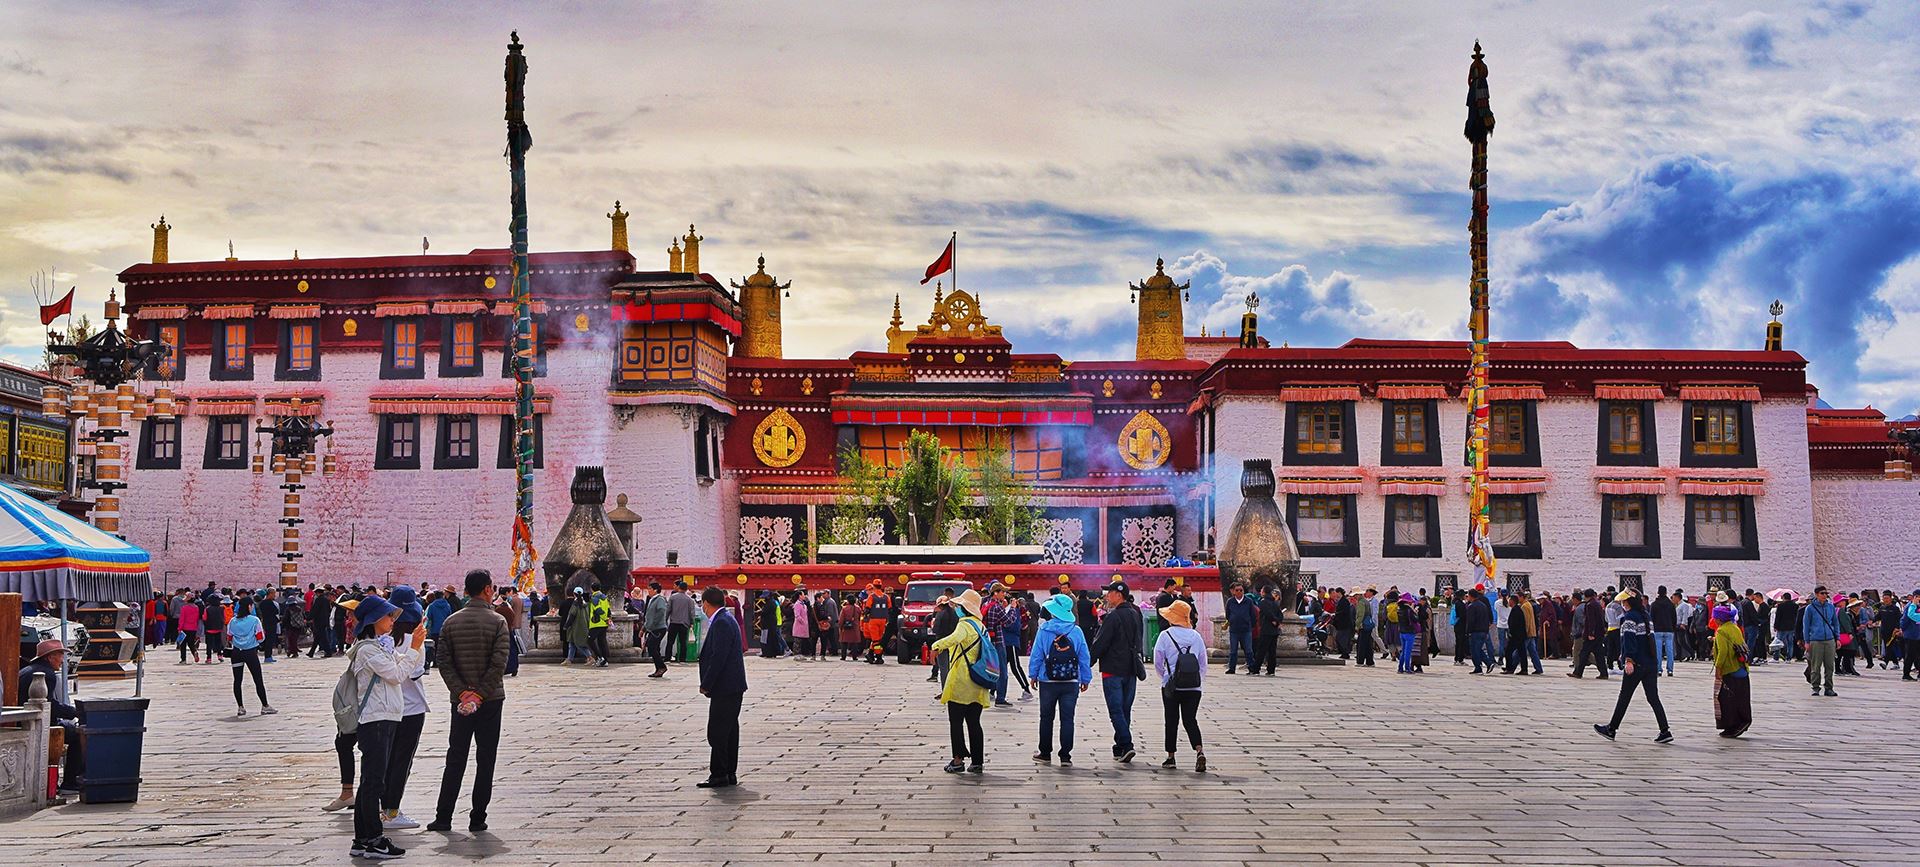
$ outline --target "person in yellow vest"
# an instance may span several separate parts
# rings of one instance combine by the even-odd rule
[[[592,596],[589,604],[588,619],[589,643],[590,651],[597,659],[597,667],[606,667],[610,653],[607,641],[608,630],[610,625],[611,605],[607,595],[597,590]]]

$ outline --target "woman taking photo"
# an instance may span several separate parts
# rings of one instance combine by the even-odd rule
[[[349,857],[397,858],[406,854],[383,834],[381,804],[394,740],[404,714],[405,700],[402,685],[422,664],[422,648],[427,634],[424,622],[416,627],[405,645],[397,646],[390,632],[401,610],[376,594],[368,594],[354,610],[359,627],[349,661],[348,674],[359,698],[356,738],[361,754],[361,777],[354,804],[354,835]]]
[[[950,662],[940,700],[947,705],[953,758],[942,770],[948,773],[959,773],[964,770],[982,774],[984,759],[981,714],[991,700],[990,688],[974,680],[972,667],[989,645],[985,625],[980,619],[982,609],[981,598],[977,591],[968,589],[953,600],[952,604],[960,619],[954,631],[934,643],[933,652],[946,654]]]
[[[233,692],[238,708],[238,716],[244,717],[247,713],[244,703],[243,672],[250,672],[261,707],[261,714],[270,715],[278,713],[269,703],[263,680],[260,651],[265,636],[261,621],[253,614],[254,602],[253,597],[242,594],[236,602],[236,616],[227,626],[226,632],[230,643],[229,655],[233,676]]]

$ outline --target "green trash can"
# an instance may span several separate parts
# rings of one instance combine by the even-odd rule
[[[699,651],[701,643],[704,624],[704,618],[697,615],[689,626],[688,636],[683,653],[683,662],[697,662],[699,657]]]
[[[1150,615],[1143,618],[1144,622],[1145,640],[1142,646],[1144,658],[1150,659],[1158,637],[1161,631],[1160,621],[1157,615]]]

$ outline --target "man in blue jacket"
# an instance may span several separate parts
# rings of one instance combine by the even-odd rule
[[[1838,613],[1830,598],[1827,587],[1817,586],[1814,592],[1814,598],[1802,606],[1799,619],[1799,630],[1807,661],[1806,678],[1812,688],[1813,695],[1824,695],[1830,697],[1837,696],[1833,684],[1837,653],[1836,644],[1840,632]]]
[[[747,683],[744,671],[742,634],[730,611],[726,610],[726,593],[717,587],[710,586],[703,591],[701,602],[707,621],[699,656],[700,693],[710,699],[707,737],[711,751],[709,778],[696,784],[701,788],[728,788],[736,785],[740,735],[739,718]]]
[[[1225,615],[1229,631],[1229,653],[1226,674],[1235,674],[1241,652],[1245,652],[1251,670],[1254,658],[1252,640],[1253,629],[1257,613],[1255,600],[1248,597],[1246,587],[1242,584],[1237,583],[1232,586],[1229,597],[1225,601]]]

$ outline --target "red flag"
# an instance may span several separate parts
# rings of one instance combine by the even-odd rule
[[[927,268],[921,284],[931,281],[935,277],[951,270],[953,265],[957,235],[946,247],[941,255],[931,264]]]
[[[75,289],[70,288],[69,292],[60,300],[53,303],[40,306],[40,316],[43,326],[50,325],[57,317],[71,313]]]

